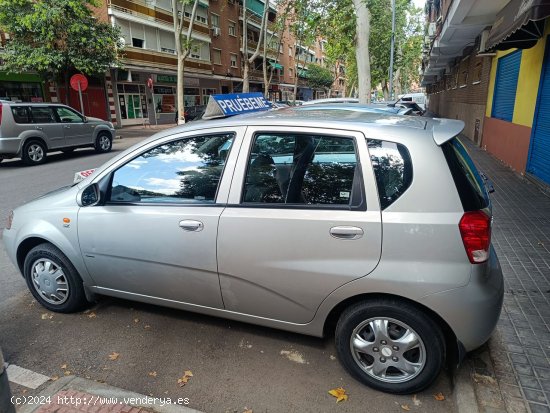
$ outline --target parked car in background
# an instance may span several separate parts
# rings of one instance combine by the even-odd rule
[[[318,103],[320,104],[306,105],[301,106],[295,109],[301,111],[315,111],[328,110],[332,111],[337,110],[345,110],[350,111],[388,114],[401,115],[410,115],[413,110],[402,107],[391,107],[387,105],[379,104],[364,105],[357,103]]]
[[[416,103],[424,112],[426,108],[427,97],[425,93],[409,93],[407,94],[400,95],[399,94],[397,103],[408,102],[412,102]]]
[[[318,99],[307,101],[302,104],[307,105],[328,104],[354,103],[359,103],[359,99],[346,97],[346,98],[342,97],[340,98],[328,98]]]
[[[286,108],[188,124],[159,133],[119,154],[73,187],[64,188],[15,209],[9,215],[3,235],[7,254],[23,275],[34,298],[48,310],[64,313],[78,311],[102,294],[203,313],[319,337],[335,334],[335,349],[343,366],[358,380],[378,390],[401,394],[419,392],[434,382],[445,363],[456,365],[465,353],[480,346],[490,337],[500,315],[504,290],[502,274],[491,240],[492,207],[486,185],[458,137],[465,124],[460,121],[405,116],[341,108],[323,110]],[[242,101],[245,108],[262,103],[254,97]]]
[[[37,165],[46,161],[48,152],[56,151],[71,152],[77,148],[92,147],[99,153],[109,152],[112,147],[112,141],[115,135],[115,130],[112,123],[96,118],[84,116],[69,106],[58,104],[36,103],[18,103],[3,101],[0,105],[0,161],[19,156],[26,165]]]

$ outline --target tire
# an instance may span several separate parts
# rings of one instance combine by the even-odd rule
[[[22,161],[26,164],[32,166],[41,164],[45,162],[47,157],[47,152],[46,147],[43,142],[33,139],[26,142],[23,147],[22,156]]]
[[[393,299],[378,299],[358,303],[348,308],[341,314],[336,328],[335,339],[336,348],[340,361],[352,376],[368,386],[380,391],[397,394],[407,394],[419,392],[432,384],[439,374],[445,359],[445,341],[440,327],[426,314],[407,302]],[[404,347],[408,341],[410,348]]]
[[[112,137],[110,133],[106,132],[100,132],[97,137],[94,145],[96,153],[106,153],[112,150]]]
[[[78,311],[84,308],[88,303],[86,299],[82,280],[77,271],[67,257],[56,247],[48,243],[44,243],[35,247],[26,255],[24,263],[24,276],[28,287],[35,299],[44,307],[52,311],[62,313],[70,313]]]

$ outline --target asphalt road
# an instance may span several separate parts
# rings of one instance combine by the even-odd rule
[[[243,412],[247,408],[256,412],[400,412],[408,410],[422,412],[451,412],[455,410],[451,395],[450,379],[445,371],[430,389],[415,396],[394,396],[374,391],[358,383],[345,372],[337,360],[332,337],[320,339],[164,308],[104,297],[86,312],[68,315],[55,314],[47,311],[33,300],[20,274],[8,260],[2,245],[0,249],[0,345],[8,362],[50,376],[63,376],[67,372],[154,397],[188,397],[192,408],[208,412]],[[47,164],[36,167],[25,167],[18,161],[6,161],[0,164],[0,219],[3,227],[8,210],[55,188],[71,183],[75,172],[97,166],[140,139],[135,137],[115,141],[112,153],[98,156],[91,150],[78,150],[73,155],[53,154]],[[337,404],[327,391],[342,386],[349,396],[348,400]],[[194,374],[183,388],[177,383],[187,369]],[[15,395],[32,394],[28,389],[13,385]],[[433,395],[441,392],[447,399],[438,402]],[[114,361],[108,357],[113,353],[120,354]]]

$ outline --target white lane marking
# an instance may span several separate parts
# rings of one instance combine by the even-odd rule
[[[49,380],[51,379],[46,376],[18,366],[17,365],[9,364],[6,370],[9,381],[16,384],[33,389],[37,388]]]

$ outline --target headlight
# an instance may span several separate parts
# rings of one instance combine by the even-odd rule
[[[109,127],[112,129],[114,129],[114,126],[112,122],[108,122]]]
[[[14,213],[13,214],[13,210],[10,210],[7,217],[5,229],[10,230],[12,225]]]

